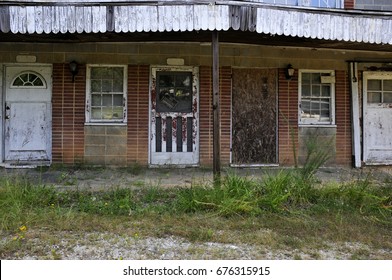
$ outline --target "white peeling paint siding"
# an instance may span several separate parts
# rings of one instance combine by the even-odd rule
[[[231,28],[244,31],[248,30],[266,34],[302,37],[306,38],[382,44],[392,44],[392,17],[385,14],[376,15],[343,13],[329,10],[324,12],[313,10],[264,6],[257,6],[203,5],[187,5],[128,5],[112,6],[112,14],[107,6],[9,6],[9,27],[11,32],[24,34],[43,33],[103,33],[108,31],[123,32],[156,32],[212,30],[225,31]],[[113,28],[108,23],[108,19],[113,19]]]

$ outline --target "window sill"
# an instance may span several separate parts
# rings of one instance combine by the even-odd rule
[[[338,126],[335,124],[300,124],[297,126],[302,127],[314,127],[329,128],[335,128]]]
[[[87,122],[83,124],[86,126],[127,126],[127,123],[119,122],[120,123],[110,122]]]

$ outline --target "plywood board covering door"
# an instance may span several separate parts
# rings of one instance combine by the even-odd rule
[[[232,111],[232,163],[241,165],[264,164],[275,164],[277,161],[277,122],[276,111],[277,103],[276,99],[277,95],[276,91],[277,69],[233,69]]]

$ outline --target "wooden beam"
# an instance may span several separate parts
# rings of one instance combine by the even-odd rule
[[[214,183],[219,186],[220,183],[221,170],[220,153],[220,117],[219,84],[219,37],[217,31],[212,31],[212,54],[213,66],[212,70],[213,88],[213,171]]]

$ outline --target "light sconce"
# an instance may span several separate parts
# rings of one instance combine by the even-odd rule
[[[69,64],[69,68],[72,75],[72,82],[74,82],[75,77],[78,73],[78,63],[75,61],[71,61]]]
[[[290,63],[289,65],[288,63],[286,70],[285,68],[285,72],[286,80],[291,80],[293,78],[295,71],[295,70]]]

